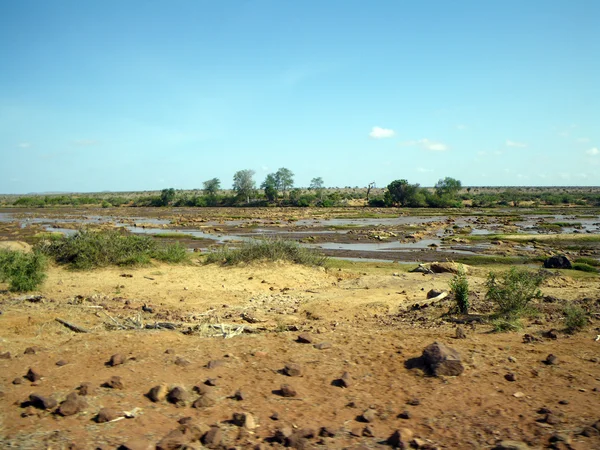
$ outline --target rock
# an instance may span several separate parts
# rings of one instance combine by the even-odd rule
[[[126,357],[121,354],[115,354],[113,355],[112,355],[107,363],[107,365],[112,367],[123,364],[126,360]]]
[[[399,418],[407,420],[411,418],[412,417],[410,412],[407,410],[404,411],[398,415],[398,419]]]
[[[33,368],[30,368],[25,376],[25,378],[32,382],[34,382],[39,381],[42,377],[42,376],[39,371]]]
[[[315,348],[319,350],[323,350],[328,349],[332,347],[332,344],[329,342],[322,342],[314,345],[314,349]]]
[[[29,403],[36,408],[40,409],[44,409],[46,410],[55,408],[57,405],[57,401],[50,397],[40,395],[34,393],[29,396]]]
[[[406,449],[410,448],[410,443],[413,439],[414,435],[413,431],[407,428],[400,428],[393,433],[387,440],[387,444],[393,447],[401,449]]]
[[[549,354],[544,361],[545,364],[548,365],[557,365],[558,363],[558,359],[555,355],[551,354]]]
[[[421,404],[419,399],[415,397],[415,398],[408,399],[406,402],[407,405],[414,406],[418,406]]]
[[[23,381],[23,377],[18,377],[14,379],[13,378],[12,384],[14,385],[18,385],[23,384],[24,380]]]
[[[291,377],[302,376],[302,368],[299,364],[293,363],[289,363],[284,367],[283,372],[284,374]]]
[[[285,444],[290,437],[292,436],[293,432],[292,428],[288,426],[279,426],[275,431],[273,438],[274,441],[283,444]]]
[[[295,397],[297,396],[297,392],[293,387],[288,384],[282,384],[280,388],[280,390],[281,396],[286,397]]]
[[[515,382],[516,380],[516,375],[513,373],[506,373],[504,377],[507,381],[511,382]]]
[[[108,381],[102,384],[102,388],[103,387],[122,390],[124,387],[122,380],[120,376],[112,376]]]
[[[350,375],[348,371],[344,372],[339,380],[339,385],[344,388],[349,388],[352,384],[352,380]]]
[[[600,431],[594,427],[592,426],[585,426],[581,432],[581,436],[582,435],[586,437],[595,437],[600,436]]]
[[[436,297],[442,294],[443,291],[441,291],[436,289],[432,289],[427,292],[427,299],[431,299]]]
[[[217,404],[217,399],[214,393],[210,392],[200,396],[200,397],[193,402],[192,407],[195,408],[202,408],[211,407]]]
[[[92,390],[92,386],[90,382],[83,382],[77,389],[80,396],[86,396],[90,394]]]
[[[146,441],[142,439],[132,439],[123,444],[120,445],[117,450],[154,450],[155,446]]]
[[[563,269],[571,269],[572,265],[568,258],[563,255],[556,255],[549,258],[544,261],[544,268]]]
[[[58,361],[55,364],[56,366],[61,367],[66,365],[69,363],[65,360],[62,359]]]
[[[243,391],[239,390],[237,390],[232,397],[234,399],[238,401],[243,401],[246,397],[246,396]]]
[[[559,338],[558,333],[556,329],[551,329],[543,334],[544,337],[555,340]]]
[[[177,406],[185,406],[187,402],[188,398],[188,394],[186,390],[182,387],[177,386],[170,390],[170,391],[167,395],[167,401]]]
[[[166,397],[168,392],[168,389],[166,384],[160,384],[162,385],[153,386],[155,387],[151,388],[147,395],[147,396],[151,401],[155,402],[159,402],[163,401]]]
[[[361,434],[365,437],[374,437],[375,435],[375,433],[372,427],[368,425],[364,427]]]
[[[7,351],[8,352],[0,353],[0,359],[11,359],[11,353]]]
[[[200,395],[204,395],[209,394],[214,392],[214,388],[211,386],[207,385],[204,383],[196,385],[195,385],[192,390]]]
[[[455,350],[446,346],[443,343],[435,342],[424,349],[422,356],[424,362],[435,376],[459,376],[464,370],[459,353]]]
[[[457,327],[455,331],[455,339],[466,339],[467,337],[465,332],[463,328],[461,327]]]
[[[177,357],[173,364],[183,367],[189,366],[192,363],[186,359],[181,357]]]
[[[211,369],[213,369],[224,366],[225,364],[225,362],[221,360],[211,360],[206,364],[206,368]]]
[[[365,410],[360,417],[362,421],[369,423],[373,422],[376,419],[377,415],[377,411],[373,409],[369,408],[370,409]]]
[[[319,432],[319,436],[324,437],[335,437],[337,433],[337,432],[334,428],[330,427],[322,427]]]
[[[110,422],[122,416],[122,414],[116,410],[112,408],[102,408],[98,413],[96,417],[95,416],[95,421],[98,423],[103,423]]]
[[[36,354],[37,348],[35,347],[29,347],[24,350],[24,354]]]
[[[243,427],[249,430],[254,430],[257,426],[256,421],[252,414],[248,413],[234,413],[233,416],[232,422],[239,427]]]
[[[189,444],[200,441],[200,440],[204,431],[199,427],[187,424],[189,425],[182,425],[168,433],[156,446],[156,450],[170,450],[189,449],[198,448]]]
[[[202,444],[209,448],[216,448],[220,446],[222,439],[222,433],[220,427],[213,426],[202,438]]]
[[[218,382],[218,379],[214,378],[207,378],[209,379],[205,380],[204,384],[208,386],[217,386]]]
[[[309,344],[313,342],[312,336],[308,333],[303,333],[299,335],[298,336],[296,342],[301,343]]]
[[[84,399],[80,397],[77,393],[73,392],[66,397],[66,400],[61,403],[57,411],[57,413],[63,416],[70,416],[78,413],[82,411],[87,405]]]
[[[451,273],[456,274],[460,271],[460,266],[462,266],[464,273],[468,275],[468,266],[463,264],[462,265],[457,263],[451,262],[434,262],[429,265],[430,270],[434,273]]]
[[[508,440],[504,440],[496,444],[496,446],[492,449],[495,450],[529,450],[530,448],[528,445],[523,442],[517,441]]]

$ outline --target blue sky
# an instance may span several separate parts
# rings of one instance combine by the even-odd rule
[[[242,0],[115,1],[15,0],[0,3],[0,194],[54,191],[152,190],[166,188],[201,188],[203,181],[217,176],[228,189],[237,170],[255,169],[257,185],[271,172],[285,166],[295,173],[295,186],[307,186],[313,177],[323,177],[326,186],[364,186],[374,180],[379,187],[401,177],[428,187],[447,175],[473,186],[535,185],[600,185],[600,2],[575,0],[482,1]]]

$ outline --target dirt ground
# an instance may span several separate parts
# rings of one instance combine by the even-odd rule
[[[446,314],[453,304],[451,297],[435,302],[426,299],[430,289],[447,290],[452,274],[409,273],[396,263],[342,263],[323,269],[271,263],[237,267],[195,264],[188,266],[157,265],[133,269],[112,268],[78,273],[54,266],[37,296],[22,296],[3,290],[0,295],[0,447],[25,449],[208,448],[385,448],[396,447],[462,449],[511,448],[600,449],[600,316],[594,315],[585,330],[570,336],[562,331],[561,308],[567,301],[584,303],[597,313],[600,307],[600,278],[568,271],[548,278],[542,288],[545,297],[539,317],[525,320],[525,328],[519,332],[493,333],[490,325],[476,323],[457,325]],[[459,352],[465,371],[459,376],[432,376],[415,363],[426,347],[437,340]],[[473,313],[490,312],[484,298],[485,270],[470,268]],[[164,384],[172,402],[159,395],[155,403],[146,396],[152,388]],[[76,333],[55,319],[81,327],[88,332]],[[456,339],[458,326],[465,332],[465,339]],[[65,415],[59,414],[51,399],[55,399]],[[546,362],[549,354],[557,356],[553,364]],[[71,404],[62,403],[72,392]]]

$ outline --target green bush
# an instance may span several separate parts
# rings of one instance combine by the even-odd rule
[[[519,317],[528,310],[529,305],[532,300],[542,297],[539,287],[545,277],[540,273],[533,273],[524,269],[518,269],[513,266],[510,270],[499,275],[493,272],[489,273],[486,283],[487,291],[485,299],[491,301],[497,305],[500,316],[510,319]]]
[[[459,312],[464,314],[468,314],[469,304],[469,285],[467,277],[463,266],[459,264],[458,271],[454,276],[450,282],[449,285],[454,295],[457,305]]]
[[[587,257],[579,257],[581,258],[577,258],[574,262],[576,263],[580,263],[595,267],[600,267],[600,261],[596,259]]]
[[[597,268],[592,266],[585,263],[577,262],[576,262],[572,264],[572,269],[575,270],[592,273],[598,273],[598,269]]]
[[[287,261],[299,264],[311,266],[324,266],[328,258],[311,249],[301,247],[297,242],[280,239],[268,238],[249,241],[244,242],[239,248],[232,248],[224,247],[208,254],[206,263],[220,263],[228,265],[258,261]]]
[[[38,252],[28,253],[6,250],[0,250],[0,281],[9,283],[10,290],[20,292],[35,290],[42,284],[46,277],[47,260],[44,255]]]
[[[580,307],[576,305],[568,305],[563,309],[565,326],[568,333],[573,333],[582,329],[583,329],[587,322],[587,315],[585,311]]]
[[[187,258],[186,250],[178,243],[165,243],[160,245],[149,236],[135,235],[126,234],[118,231],[80,231],[73,235],[60,239],[49,241],[42,241],[36,244],[36,248],[55,259],[57,263],[69,265],[73,269],[83,270],[113,265],[124,266],[145,265],[149,264],[152,258],[167,262],[174,263],[184,262]]]

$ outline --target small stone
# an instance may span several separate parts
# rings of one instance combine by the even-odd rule
[[[207,378],[209,379],[205,380],[204,384],[208,386],[217,386],[218,384],[218,379],[216,378]]]
[[[123,444],[120,445],[117,450],[154,450],[155,446],[151,444],[145,440],[141,439],[132,439]]]
[[[333,385],[338,386],[344,388],[349,388],[352,384],[352,380],[350,375],[349,372],[344,372],[341,377],[341,378],[337,379],[332,382]]]
[[[57,413],[63,416],[70,416],[76,414],[84,409],[87,405],[85,401],[75,393],[70,393],[67,397],[65,401],[61,403],[57,411]]]
[[[413,398],[406,401],[406,404],[412,406],[419,406],[420,404],[420,400],[417,398]]]
[[[365,422],[371,423],[372,422],[376,419],[377,415],[377,411],[373,409],[369,408],[363,412],[361,416],[361,420]]]
[[[517,361],[517,359],[515,357],[511,356],[510,356],[507,358],[509,362],[514,363],[518,362]]]
[[[253,415],[249,413],[234,413],[232,422],[236,425],[244,428],[248,430],[254,430],[257,426],[256,421]]]
[[[555,340],[559,338],[557,330],[553,329],[550,330],[544,333],[544,337]]]
[[[25,349],[24,354],[36,354],[36,348],[34,347],[29,347]]]
[[[185,406],[188,399],[188,395],[185,389],[176,385],[167,395],[167,401],[177,406]]]
[[[86,396],[90,394],[92,390],[92,386],[90,382],[83,382],[77,389],[80,396]]]
[[[569,403],[569,401],[567,400],[560,400],[558,403],[562,405],[568,405]]]
[[[514,393],[513,396],[516,398],[521,398],[525,396],[525,394],[524,393],[519,391],[519,392]]]
[[[209,448],[214,448],[218,447],[221,443],[222,437],[222,433],[220,427],[213,426],[202,438],[202,444]]]
[[[283,444],[284,443],[292,436],[293,432],[292,428],[288,426],[279,426],[275,431],[273,438],[274,441],[278,442]]]
[[[23,377],[16,377],[12,382],[13,385],[18,385],[23,384],[24,380],[23,381]]]
[[[319,432],[319,436],[324,437],[335,437],[337,433],[335,429],[331,427],[322,427]]]
[[[536,412],[539,414],[552,414],[552,412],[549,408],[543,407]]]
[[[461,327],[457,327],[455,331],[455,338],[458,339],[466,339],[467,337],[465,332],[463,328]]]
[[[313,342],[312,336],[308,333],[303,333],[299,335],[298,336],[296,342],[300,343],[309,344]]]
[[[558,364],[558,359],[555,355],[551,354],[549,354],[544,361],[545,364],[550,365],[554,365]]]
[[[11,353],[7,351],[8,352],[0,353],[0,359],[11,359]]]
[[[284,367],[283,372],[284,374],[291,377],[302,376],[302,368],[299,364],[293,363],[289,363]]]
[[[214,391],[213,387],[209,386],[204,383],[196,385],[195,385],[192,390],[198,394],[201,395],[210,394],[208,393],[213,393]]]
[[[374,437],[375,435],[373,428],[370,426],[368,425],[364,427],[362,431],[362,436],[367,437]]]
[[[587,426],[582,430],[581,435],[582,435],[586,437],[595,437],[600,436],[600,431],[592,426]]]
[[[400,428],[393,433],[387,440],[387,444],[393,447],[401,449],[408,449],[412,440],[414,436],[413,431],[407,428]]]
[[[189,366],[192,363],[186,359],[181,357],[177,357],[173,364],[183,367]]]
[[[195,408],[203,408],[210,407],[214,406],[217,402],[217,400],[216,396],[212,393],[208,393],[203,395],[202,395],[197,399],[193,402],[192,407]]]
[[[504,377],[507,381],[511,382],[515,382],[516,380],[516,375],[513,373],[508,373],[504,375]]]
[[[332,344],[329,342],[322,342],[314,345],[314,348],[320,350],[324,350],[332,348]]]
[[[112,376],[108,381],[102,384],[102,388],[103,387],[122,390],[124,387],[122,380],[120,376]]]
[[[25,378],[32,382],[34,382],[39,381],[42,377],[42,375],[36,369],[30,368],[25,376]]]
[[[232,397],[234,399],[238,401],[243,401],[246,397],[242,390],[237,390]]]
[[[438,342],[434,342],[434,343],[425,348],[422,355],[422,358],[427,365],[434,376],[459,376],[464,370],[459,353],[457,351]]]
[[[410,412],[407,410],[404,411],[398,415],[398,419],[399,418],[407,420],[411,418],[412,417]]]
[[[57,406],[57,402],[55,399],[37,394],[34,393],[29,396],[29,403],[33,406],[39,409],[52,409]]]
[[[115,354],[113,355],[112,355],[107,363],[107,365],[112,367],[123,364],[126,360],[126,357],[121,354]]]
[[[174,354],[175,352],[175,350],[173,349],[168,348],[170,349],[166,349],[164,353],[167,354]]]
[[[280,388],[281,396],[286,397],[295,397],[297,396],[297,392],[293,387],[288,384],[282,384]]]
[[[206,368],[211,369],[213,369],[224,366],[225,364],[225,362],[221,360],[211,360],[206,364]]]
[[[122,416],[122,414],[118,412],[118,411],[112,408],[102,408],[98,413],[95,419],[96,423],[103,423],[110,422]]]
[[[543,422],[544,422],[551,425],[556,425],[561,423],[561,421],[556,415],[552,414],[548,414],[544,417]]]
[[[155,402],[159,402],[163,401],[166,397],[168,392],[168,389],[166,384],[160,384],[162,385],[153,386],[155,387],[151,388],[147,395],[147,396],[151,401]]]
[[[55,364],[56,366],[61,367],[66,365],[69,363],[65,360],[62,359],[58,361]]]

